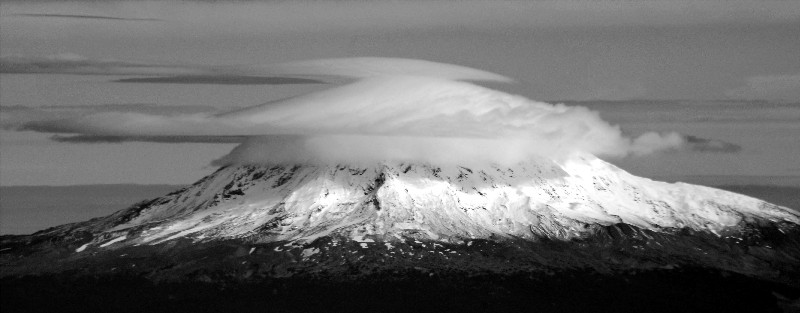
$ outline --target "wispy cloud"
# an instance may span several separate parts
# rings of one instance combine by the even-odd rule
[[[205,84],[228,85],[276,85],[299,84],[321,84],[326,82],[319,80],[306,78],[284,77],[269,77],[247,76],[221,75],[182,75],[180,76],[144,77],[117,79],[112,82],[127,83],[147,83],[170,84]]]
[[[118,104],[96,105],[50,106],[31,107],[23,106],[0,106],[0,129],[9,130],[30,130],[37,131],[48,129],[48,124],[53,123],[57,124],[57,121],[78,118],[94,114],[105,113],[135,113],[162,116],[170,116],[192,114],[206,113],[210,114],[217,112],[217,108],[205,106],[179,106],[148,104]],[[37,129],[37,125],[42,125],[43,129]]]
[[[419,76],[481,81],[512,82],[510,78],[489,72],[456,65],[437,63],[421,60],[364,57],[344,59],[330,59],[262,65],[172,65],[97,59],[93,59],[70,53],[43,56],[24,56],[12,55],[0,56],[0,73],[15,74],[58,74],[148,76],[116,79],[112,82],[125,83],[194,84],[246,85],[321,84],[343,78],[355,79],[383,76],[387,73],[397,76]]]
[[[126,136],[112,136],[90,135],[54,135],[49,138],[55,142],[76,143],[113,143],[136,142],[171,143],[241,143],[246,141],[247,137],[241,136],[157,136],[144,137]]]
[[[92,59],[72,53],[65,53],[45,56],[32,56],[10,55],[0,56],[0,73],[15,74],[45,73],[64,74],[122,75],[154,75],[165,74],[169,75],[186,74],[202,74],[208,70],[193,67],[152,64],[111,60]]]
[[[602,112],[605,118],[615,123],[628,124],[643,124],[658,123],[685,124],[736,123],[753,123],[757,124],[770,123],[782,123],[793,124],[800,123],[800,102],[756,100],[628,100],[624,101],[553,101],[559,103],[564,103],[568,105],[583,106]]]
[[[741,151],[742,147],[736,144],[720,140],[703,138],[690,135],[684,136],[686,142],[685,146],[687,150],[691,151],[707,153],[737,153]]]
[[[271,64],[260,66],[232,67],[228,70],[234,70],[241,73],[271,73],[312,76],[331,76],[355,78],[367,78],[387,76],[408,76],[431,77],[453,80],[486,81],[509,83],[515,81],[508,77],[486,71],[458,65],[441,63],[415,59],[376,57],[355,57],[351,58],[323,59]]]
[[[190,84],[241,85],[275,85],[298,84],[317,84],[326,83],[322,80],[309,77],[288,77],[280,76],[281,69],[265,68],[257,71],[249,70],[252,74],[240,74],[253,66],[234,66],[176,65],[154,64],[114,60],[92,59],[80,55],[68,53],[45,56],[23,56],[9,55],[0,57],[0,73],[13,74],[59,74],[147,76],[116,79],[111,82],[126,83]],[[320,74],[319,77],[331,76]],[[279,75],[270,75],[274,72]]]
[[[19,17],[51,18],[83,19],[98,20],[128,21],[162,21],[161,19],[151,18],[142,18],[120,17],[112,16],[94,15],[72,14],[60,14],[38,13],[19,13],[15,14],[11,14],[6,16]]]

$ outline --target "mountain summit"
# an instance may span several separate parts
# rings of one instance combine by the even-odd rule
[[[83,249],[160,243],[179,238],[203,241],[259,236],[258,242],[284,241],[311,242],[323,236],[339,236],[357,241],[373,237],[377,240],[393,241],[405,237],[447,242],[459,242],[472,239],[504,238],[570,240],[589,236],[597,227],[624,224],[650,231],[668,233],[683,229],[708,233],[722,237],[731,236],[750,225],[797,225],[800,221],[797,212],[753,198],[716,189],[680,183],[670,184],[637,177],[595,157],[582,155],[559,162],[543,159],[520,164],[512,168],[489,165],[476,167],[385,162],[366,166],[330,165],[259,165],[225,167],[191,186],[148,203],[82,226],[92,230],[93,239],[81,245]]]
[[[537,266],[617,267],[618,257],[606,258],[586,251],[624,248],[619,257],[634,259],[646,254],[649,266],[688,263],[777,277],[772,269],[795,270],[800,248],[796,237],[800,216],[794,211],[743,195],[707,187],[681,183],[671,184],[634,176],[598,158],[583,153],[560,161],[542,158],[509,168],[495,165],[473,166],[418,164],[385,162],[368,165],[245,165],[224,167],[193,185],[103,218],[51,228],[29,236],[6,238],[7,252],[35,249],[36,243],[47,242],[49,251],[55,246],[78,264],[101,252],[178,245],[183,249],[212,245],[217,242],[239,242],[255,250],[260,246],[296,248],[300,256],[295,260],[316,271],[336,270],[330,264],[344,247],[352,246],[355,254],[377,245],[389,253],[401,253],[417,244],[447,248],[447,258],[458,259],[462,252],[469,254],[475,242],[515,246],[518,254],[529,257]],[[584,251],[569,256],[563,265],[541,256],[542,249],[524,248],[528,245],[547,245],[554,242],[581,247]],[[398,266],[414,267],[414,259],[402,258]],[[438,253],[435,248],[422,249],[417,257]],[[473,266],[493,269],[492,262],[481,261]],[[15,268],[15,262],[6,257],[4,268]]]
[[[102,218],[55,227],[26,236],[3,236],[0,258],[4,289],[16,291],[2,300],[21,310],[67,308],[84,311],[85,295],[98,295],[98,311],[188,311],[213,305],[259,312],[264,305],[286,311],[352,311],[356,302],[370,311],[435,311],[462,307],[464,312],[504,306],[506,311],[575,311],[587,304],[626,294],[647,305],[643,307],[624,301],[594,307],[596,311],[669,311],[688,308],[708,311],[735,312],[776,306],[775,298],[795,297],[800,269],[800,215],[795,211],[746,196],[707,187],[681,183],[671,184],[637,177],[591,155],[582,154],[559,161],[541,158],[509,167],[488,164],[467,166],[385,162],[363,165],[228,165],[190,186]],[[53,305],[26,300],[42,292],[57,300]],[[677,297],[695,300],[655,305]],[[210,283],[216,289],[214,297],[205,297]],[[371,300],[364,302],[346,290],[355,291]],[[485,290],[503,291],[487,299]],[[131,297],[129,288],[137,288],[140,297]],[[537,307],[548,302],[562,307]],[[414,299],[414,305],[407,306],[405,298]],[[305,294],[313,295],[314,301],[307,302]],[[386,303],[399,305],[387,310]],[[86,279],[99,280],[87,285]]]

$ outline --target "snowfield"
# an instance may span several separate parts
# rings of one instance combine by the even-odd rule
[[[124,222],[105,229],[106,233],[123,234],[110,241],[91,243],[104,247],[161,243],[182,237],[197,241],[258,236],[260,242],[287,241],[309,242],[324,236],[343,236],[366,245],[375,238],[388,242],[411,236],[435,241],[456,242],[497,237],[571,239],[588,235],[592,225],[604,226],[621,223],[660,232],[688,228],[721,236],[744,225],[763,222],[800,224],[800,217],[797,212],[750,197],[712,188],[681,183],[671,184],[634,176],[596,157],[586,154],[576,154],[562,161],[541,158],[510,168],[493,165],[464,167],[460,166],[382,162],[372,166],[318,165],[265,166],[257,165],[225,167],[188,188],[154,200],[148,205],[129,212]]]

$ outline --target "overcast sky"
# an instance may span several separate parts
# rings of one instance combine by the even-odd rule
[[[191,107],[207,111],[253,105],[327,87],[323,84],[270,85],[236,80],[216,84],[116,82],[129,76],[69,75],[78,61],[97,71],[124,66],[126,70],[159,71],[173,67],[193,69],[201,66],[264,64],[307,59],[364,56],[416,58],[469,66],[516,78],[517,84],[489,86],[541,101],[655,99],[714,100],[768,100],[781,105],[751,103],[749,107],[732,109],[716,102],[715,112],[766,117],[746,122],[705,122],[687,118],[647,124],[652,107],[629,105],[624,110],[595,106],[605,118],[634,133],[670,127],[705,138],[719,139],[742,146],[741,152],[728,154],[686,154],[620,161],[638,173],[651,175],[680,174],[799,175],[800,163],[790,156],[800,154],[793,138],[800,136],[797,107],[784,105],[800,101],[800,1],[559,1],[239,1],[233,2],[137,1],[0,1],[0,54],[4,59],[4,73],[0,73],[0,107],[72,106],[72,111],[81,106],[147,104],[171,107]],[[131,143],[101,144],[56,143],[47,139],[48,135],[4,129],[0,133],[0,184],[155,183],[189,183],[212,170],[207,161],[223,156],[233,145]],[[11,59],[38,67],[7,67]],[[672,103],[672,110],[692,110]],[[4,123],[11,116],[4,108]],[[43,71],[41,59],[50,63]]]

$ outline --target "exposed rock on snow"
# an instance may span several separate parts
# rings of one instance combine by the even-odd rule
[[[102,248],[129,245],[156,244],[182,238],[204,241],[248,237],[261,242],[284,241],[310,242],[320,237],[336,235],[366,244],[377,239],[387,242],[410,237],[451,243],[490,238],[573,239],[591,235],[597,226],[607,226],[621,223],[660,232],[688,229],[712,233],[719,236],[738,231],[745,225],[763,223],[800,223],[800,216],[791,210],[753,198],[713,188],[681,183],[671,184],[634,176],[592,155],[575,155],[561,162],[541,158],[510,168],[488,165],[480,167],[444,166],[384,162],[373,166],[319,165],[264,166],[256,165],[223,168],[188,188],[94,222],[95,240],[108,237],[96,233],[122,234],[114,239],[95,242]]]

